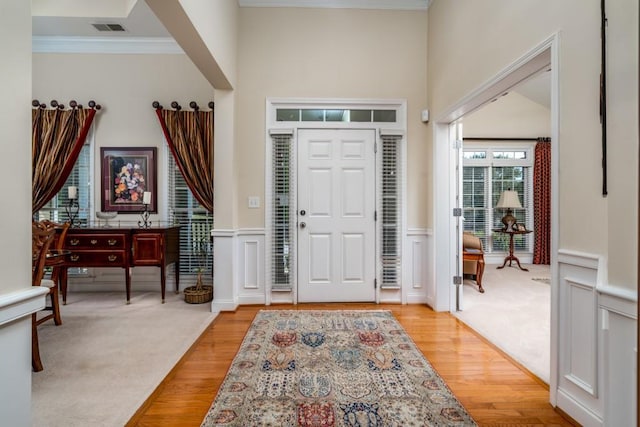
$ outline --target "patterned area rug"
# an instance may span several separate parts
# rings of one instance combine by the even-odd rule
[[[263,311],[258,313],[246,335],[214,402],[201,426],[363,426],[477,426],[475,423],[389,311]]]

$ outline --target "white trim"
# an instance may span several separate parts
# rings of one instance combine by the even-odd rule
[[[32,41],[32,53],[89,53],[112,54],[184,54],[184,52],[174,39],[169,37],[83,37],[61,36],[33,36]]]
[[[211,236],[214,237],[232,237],[236,236],[238,232],[237,230],[229,229],[213,229],[211,232]]]
[[[331,8],[368,9],[399,10],[416,10],[427,11],[433,0],[238,0],[239,7],[289,7],[312,8]]]
[[[404,137],[406,132],[402,129],[395,129],[379,128],[379,134],[381,137],[384,136],[397,136]]]
[[[17,320],[30,315],[45,308],[46,299],[49,289],[45,287],[35,286],[31,286],[20,290],[3,294],[0,294],[0,326]]]
[[[560,138],[559,127],[559,84],[560,62],[559,53],[560,33],[554,33],[531,50],[513,62],[488,81],[469,93],[460,100],[437,115],[433,125],[433,175],[440,178],[433,181],[434,204],[434,260],[436,291],[433,308],[437,311],[451,310],[452,287],[452,278],[455,273],[455,265],[453,261],[456,241],[455,228],[451,226],[452,222],[451,208],[453,207],[452,187],[455,183],[452,164],[449,129],[450,124],[466,114],[476,110],[513,86],[551,65],[551,135],[552,140],[551,193],[551,278],[550,403],[556,405],[558,385],[558,357],[560,345],[558,341],[559,314],[558,291],[558,241],[559,171],[558,166]]]
[[[393,134],[403,135],[401,141],[402,165],[402,206],[401,221],[402,221],[400,250],[404,251],[407,239],[407,148],[408,144],[406,136],[407,122],[407,101],[402,99],[387,99],[277,98],[266,98],[265,113],[265,229],[266,240],[265,247],[266,305],[272,304],[272,297],[276,294],[271,285],[271,235],[272,161],[271,155],[272,147],[272,140],[271,135],[292,132],[292,161],[291,168],[292,172],[290,194],[296,194],[297,168],[297,134],[299,129],[374,129],[379,136],[382,129]],[[395,109],[397,113],[395,123],[363,122],[277,122],[276,110],[280,108],[355,109]],[[293,233],[290,251],[292,255],[291,262],[291,274],[293,278],[291,295],[294,304],[297,303],[297,268],[295,255],[297,248],[297,233]],[[407,303],[407,291],[406,286],[401,286],[401,297],[393,302]],[[376,276],[380,284],[380,279],[379,248],[376,248]],[[290,204],[292,215],[297,212],[296,205],[297,201],[296,197],[292,197]],[[380,295],[381,290],[379,285],[376,294],[376,302],[381,302]],[[406,268],[402,268],[400,273],[404,275]]]
[[[265,235],[265,228],[242,228],[237,230],[236,234],[239,236],[252,235]]]
[[[432,236],[434,231],[430,228],[407,228],[407,236]]]
[[[622,288],[617,286],[609,285],[597,285],[596,290],[600,295],[617,298],[625,301],[635,303],[637,304],[638,300],[638,296],[636,291],[631,289]]]
[[[288,135],[293,136],[294,132],[294,129],[292,128],[285,128],[281,129],[269,129],[269,135]]]
[[[572,418],[583,426],[596,427],[604,426],[601,416],[593,411],[587,406],[583,404],[565,391],[560,388],[557,393],[557,406],[562,409],[565,413],[569,414]]]

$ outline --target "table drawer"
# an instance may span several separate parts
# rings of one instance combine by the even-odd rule
[[[66,238],[66,243],[65,247],[73,251],[76,249],[119,249],[124,250],[126,247],[126,236],[122,234],[81,234],[77,235],[68,235]]]
[[[101,267],[120,266],[125,267],[127,264],[127,251],[121,251],[100,250],[84,251],[73,251],[73,249],[71,254],[67,256],[67,267],[74,267],[74,265],[86,267]]]

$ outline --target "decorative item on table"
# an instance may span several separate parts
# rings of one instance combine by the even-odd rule
[[[503,231],[509,232],[518,231],[516,225],[517,221],[513,214],[513,209],[518,208],[522,208],[517,192],[509,189],[501,193],[498,203],[497,202],[496,208],[506,208],[507,212],[505,216],[501,220],[504,225]]]
[[[104,224],[103,225],[99,224],[103,227],[108,228],[110,228],[109,220],[114,218],[117,216],[117,212],[113,211],[115,212],[96,212],[95,214],[96,218],[101,219],[99,220],[104,220]]]
[[[75,186],[68,186],[68,204],[65,208],[66,213],[71,227],[76,226],[76,220],[79,210],[79,205],[77,201],[78,195],[78,188]]]
[[[150,215],[149,210],[149,205],[151,202],[152,193],[147,191],[143,192],[143,201],[144,209],[141,214],[141,221],[137,222],[140,228],[149,228],[151,225],[151,221],[148,220]]]

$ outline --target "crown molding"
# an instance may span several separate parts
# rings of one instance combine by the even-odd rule
[[[32,36],[32,53],[90,53],[113,54],[184,54],[184,52],[173,38],[165,37],[81,37],[59,36]]]
[[[427,10],[433,0],[238,0],[239,7],[292,7],[315,8],[339,8],[362,9],[412,10]]]

